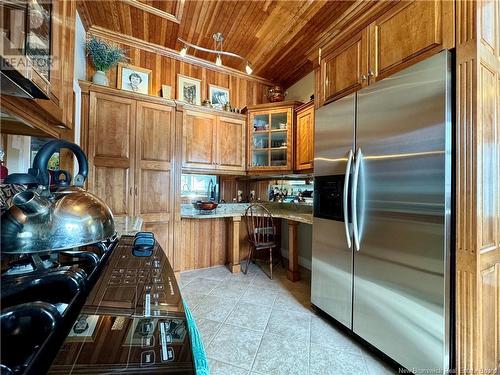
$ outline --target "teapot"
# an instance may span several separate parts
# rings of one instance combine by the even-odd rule
[[[115,229],[113,216],[109,207],[99,198],[83,189],[83,185],[88,174],[88,161],[82,149],[75,144],[62,140],[54,140],[45,144],[35,156],[32,168],[26,173],[9,174],[3,182],[7,184],[21,184],[27,186],[27,189],[19,192],[12,197],[11,206],[1,216],[1,252],[8,254],[21,254],[63,250],[75,247],[83,246],[110,239],[115,235]],[[48,165],[49,158],[60,148],[66,148],[71,150],[77,158],[78,164],[78,172],[73,181],[75,183],[70,187],[71,175],[65,171],[58,171],[53,185],[50,184]]]

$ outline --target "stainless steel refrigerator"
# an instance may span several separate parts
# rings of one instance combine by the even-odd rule
[[[316,112],[315,135],[315,177],[312,270],[312,303],[401,365],[413,371],[420,369],[446,369],[450,367],[450,233],[452,177],[452,101],[450,53],[445,51],[364,89],[321,108]]]

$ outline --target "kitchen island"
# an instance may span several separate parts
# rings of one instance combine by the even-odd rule
[[[202,268],[228,262],[231,272],[241,272],[240,264],[248,255],[248,244],[246,226],[244,219],[245,211],[250,204],[245,202],[237,204],[221,204],[214,212],[202,213],[189,204],[181,205],[181,219],[183,223],[183,233],[186,240],[184,245],[185,257],[195,259],[185,268]],[[297,230],[299,224],[312,225],[312,206],[301,204],[289,204],[269,202],[261,202],[271,213],[274,218],[286,220],[288,224],[289,262],[287,277],[292,281],[300,280],[298,261]],[[206,251],[199,251],[198,253],[206,261],[197,259],[197,251],[204,242],[207,247]],[[206,235],[210,236],[210,244],[206,240]],[[196,245],[197,249],[190,251]],[[195,242],[193,238],[199,238]]]

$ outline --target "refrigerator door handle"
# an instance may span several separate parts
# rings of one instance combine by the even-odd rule
[[[358,224],[357,211],[357,193],[358,187],[359,173],[362,157],[362,153],[361,148],[358,148],[356,155],[353,176],[353,181],[351,199],[352,218],[354,242],[356,251],[360,251],[360,240]]]
[[[349,228],[348,211],[348,196],[349,182],[353,157],[353,152],[351,148],[348,154],[345,174],[343,194],[343,209],[344,221],[345,231],[348,248],[351,248],[352,244],[351,241],[351,237]]]

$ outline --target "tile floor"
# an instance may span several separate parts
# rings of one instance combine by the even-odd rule
[[[258,375],[284,374],[373,375],[393,374],[396,372],[387,367],[362,347],[313,312],[310,306],[310,274],[302,272],[303,279],[299,282],[293,283],[287,280],[285,270],[280,267],[276,267],[274,279],[270,280],[258,266],[252,264],[247,275],[240,274],[231,274],[227,268],[222,266],[181,273],[180,282],[181,291],[196,321],[206,348],[211,374],[216,375],[224,374],[233,375],[245,374]]]

